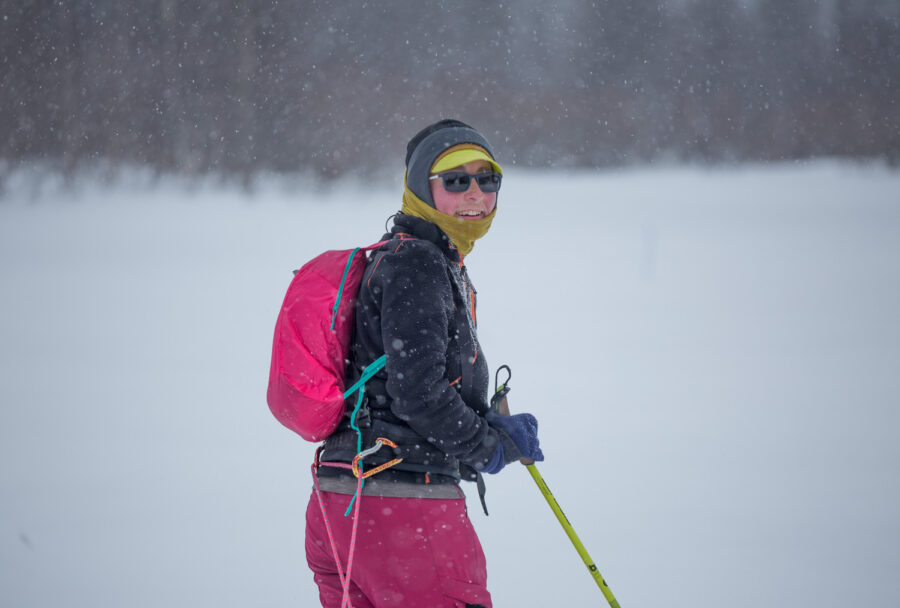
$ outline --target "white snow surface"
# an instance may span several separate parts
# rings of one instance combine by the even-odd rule
[[[900,173],[882,166],[826,162],[729,168],[677,167],[606,172],[507,171],[495,224],[466,262],[479,294],[479,336],[492,369],[506,362],[513,368],[511,407],[537,415],[546,461],[538,467],[623,607],[899,606],[900,597]],[[0,603],[9,608],[318,606],[302,545],[313,447],[275,422],[265,402],[272,330],[292,270],[321,251],[368,244],[380,238],[387,216],[399,207],[399,187],[262,180],[254,191],[134,177],[105,185],[86,181],[34,189],[13,178],[0,208]],[[490,589],[496,606],[603,606],[605,601],[525,469],[517,464],[488,479],[489,518],[482,515],[474,487],[467,485],[469,512],[487,554]]]

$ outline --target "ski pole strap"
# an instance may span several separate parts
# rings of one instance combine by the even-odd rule
[[[490,409],[500,414],[500,405],[502,401],[510,391],[509,381],[511,380],[511,368],[507,365],[503,365],[495,372],[495,380],[494,393],[490,400]],[[499,380],[500,372],[505,370],[507,374],[506,380],[500,385]]]
[[[495,376],[495,394],[503,391],[509,392],[508,384],[511,379],[511,369],[508,365],[504,364],[499,367],[496,371]],[[507,375],[507,376],[505,381],[500,385],[499,380],[500,373],[505,370]]]

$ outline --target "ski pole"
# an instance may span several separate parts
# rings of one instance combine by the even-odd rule
[[[562,510],[543,479],[533,460],[521,457],[520,461],[524,464],[560,523],[603,594],[612,608],[620,608],[619,604],[572,527]],[[506,396],[510,392],[509,382],[511,378],[511,369],[506,364],[496,370],[495,379],[495,392],[491,399],[490,408],[503,416],[509,416],[510,412]],[[500,372],[504,370],[508,375],[503,385],[499,383]]]
[[[535,465],[526,463],[526,467],[562,526],[576,550],[605,597],[612,608],[620,608],[619,604],[572,527],[559,505],[547,486]]]

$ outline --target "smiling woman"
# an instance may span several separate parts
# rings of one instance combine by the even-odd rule
[[[497,198],[503,171],[495,159],[489,143],[478,131],[458,121],[444,120],[425,128],[411,140],[407,152],[407,168],[403,198],[402,214],[423,219],[437,226],[458,250],[462,256],[468,255],[474,246],[474,242],[487,233],[495,215]]]
[[[316,464],[316,487],[307,510],[307,559],[319,589],[322,606],[337,608],[351,602],[354,607],[427,606],[491,606],[485,561],[480,542],[468,518],[460,481],[476,481],[483,490],[482,473],[493,474],[519,458],[544,459],[537,442],[537,422],[529,413],[502,417],[488,405],[489,370],[477,336],[475,293],[463,260],[489,229],[496,214],[502,171],[482,133],[456,120],[443,120],[420,131],[408,144],[402,211],[394,216],[394,226],[368,259],[355,304],[355,328],[345,385],[350,387],[373,371],[372,361],[385,360],[385,366],[364,384],[364,394],[345,403],[346,417],[321,448]],[[358,462],[372,477],[358,487]],[[346,517],[356,499],[357,517]]]

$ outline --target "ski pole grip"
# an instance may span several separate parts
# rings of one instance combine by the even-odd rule
[[[510,411],[508,401],[505,395],[498,400],[496,400],[492,407],[493,407],[496,412],[502,416],[510,416]]]

